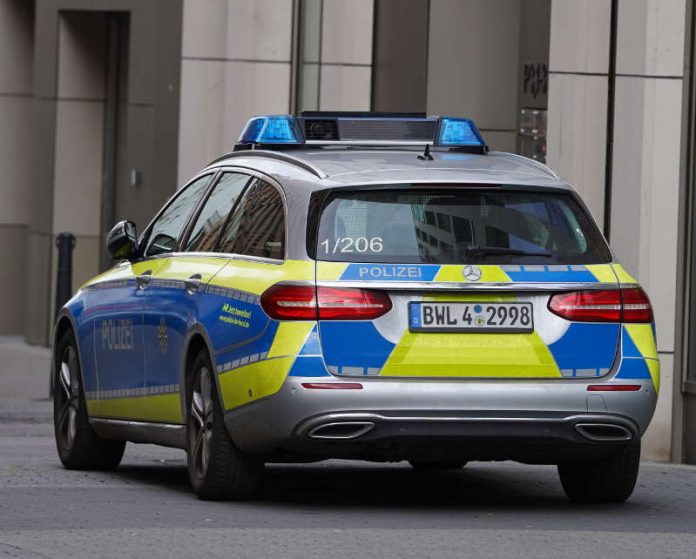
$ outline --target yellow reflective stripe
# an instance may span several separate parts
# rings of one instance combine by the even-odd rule
[[[613,268],[620,283],[629,284],[637,284],[638,282],[625,270],[621,264],[612,264]]]
[[[313,322],[295,321],[297,322],[282,322],[280,323],[267,357],[270,358],[282,356],[296,356],[303,346],[315,323]]]
[[[660,365],[659,360],[655,359],[644,359],[648,367],[653,383],[656,393],[659,394],[660,386]]]
[[[601,264],[599,265],[586,265],[586,269],[600,282],[605,283],[617,283],[617,277],[612,268],[611,264]]]
[[[651,324],[625,324],[624,326],[634,344],[644,358],[658,359],[658,356],[655,340]]]
[[[250,364],[219,375],[219,382],[225,409],[231,409],[236,407],[276,393],[281,387],[294,361],[294,357],[283,357]]]
[[[522,334],[473,334],[421,333],[406,332],[401,340],[390,356],[380,374],[384,376],[428,377],[484,377],[507,378],[560,378],[561,374],[548,348],[536,333]]]
[[[317,268],[316,272],[318,281],[334,281],[339,279],[345,271],[349,263],[331,262],[317,262]]]
[[[118,398],[86,401],[89,416],[94,417],[119,418],[125,419],[179,424],[183,424],[181,409],[181,403],[179,393],[143,397],[125,398]]]
[[[475,283],[507,283],[511,282],[509,277],[498,265],[480,265],[478,266],[483,276]],[[442,265],[435,278],[435,282],[458,282],[460,283],[468,281],[463,276],[464,265]]]
[[[276,283],[284,281],[314,281],[314,264],[309,261],[288,260],[282,264],[274,264],[241,260],[231,260],[213,279],[209,284],[216,286],[239,290],[258,295],[262,294],[267,288]]]

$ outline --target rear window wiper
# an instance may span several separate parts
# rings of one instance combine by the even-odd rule
[[[490,246],[471,246],[463,249],[464,254],[468,256],[473,255],[485,256],[490,255],[500,255],[523,256],[529,256],[550,257],[554,255],[548,251],[527,251],[519,249]]]

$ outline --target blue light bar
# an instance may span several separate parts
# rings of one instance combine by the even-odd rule
[[[272,115],[258,116],[249,120],[234,150],[241,150],[263,147],[267,149],[315,149],[319,146],[357,145],[364,146],[423,146],[428,144],[435,148],[440,147],[452,151],[486,154],[488,147],[476,126],[470,119],[441,116],[426,116],[421,114],[388,113],[328,112],[310,112],[297,117],[289,115]]]
[[[436,145],[457,147],[455,146],[480,146],[482,147],[486,145],[484,140],[474,123],[469,119],[445,117],[440,117],[440,124],[436,140]]]
[[[246,144],[302,144],[304,141],[302,134],[297,124],[295,117],[288,115],[273,115],[256,117],[249,120],[240,138],[240,142]]]

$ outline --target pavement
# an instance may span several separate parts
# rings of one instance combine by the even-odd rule
[[[129,443],[121,467],[113,472],[76,472],[63,469],[54,450],[48,389],[49,350],[27,346],[18,339],[0,337],[0,558],[151,557],[319,558],[528,557],[693,558],[696,554],[696,467],[643,462],[636,492],[627,503],[616,505],[574,505],[565,499],[554,467],[499,463],[472,463],[460,472],[418,474],[404,464],[374,464],[331,461],[308,465],[269,465],[260,498],[249,502],[210,503],[195,499],[188,485],[183,451]]]

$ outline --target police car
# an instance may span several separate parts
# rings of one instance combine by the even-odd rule
[[[654,411],[660,385],[652,307],[643,289],[615,259],[588,211],[574,190],[545,165],[513,154],[491,152],[470,119],[416,115],[305,113],[300,116],[260,116],[248,122],[234,152],[214,161],[174,195],[139,237],[133,222],[120,222],[106,238],[116,266],[86,283],[61,311],[55,325],[53,374],[56,442],[61,461],[69,469],[111,469],[119,465],[126,441],[185,448],[194,493],[204,499],[249,498],[258,490],[265,462],[312,461],[331,458],[408,462],[418,470],[459,468],[469,461],[513,460],[535,464],[556,464],[565,493],[574,501],[624,501],[633,491],[639,468],[640,442]]]

